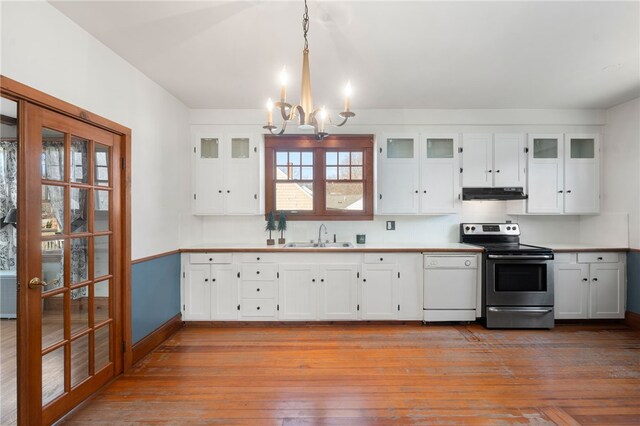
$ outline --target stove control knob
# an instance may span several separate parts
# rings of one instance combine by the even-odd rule
[[[475,231],[476,227],[475,229],[475,226],[472,226],[471,229],[471,231]]]
[[[507,230],[511,230],[511,227],[509,226],[506,227]]]
[[[514,230],[517,230],[517,227],[515,225],[511,228]]]
[[[469,231],[470,229],[469,225],[468,227],[467,225],[465,228],[466,231]]]

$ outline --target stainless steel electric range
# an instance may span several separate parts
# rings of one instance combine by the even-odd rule
[[[483,257],[483,273],[482,312],[487,328],[554,328],[554,314],[553,251],[549,248],[520,244],[520,226],[516,223],[462,223],[460,227],[460,242],[477,245],[486,248]]]

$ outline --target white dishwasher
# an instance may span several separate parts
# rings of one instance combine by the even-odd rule
[[[478,259],[476,255],[424,255],[424,266],[423,321],[476,321],[476,311],[478,279]]]

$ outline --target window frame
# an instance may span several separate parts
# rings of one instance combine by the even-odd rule
[[[288,220],[296,221],[329,220],[373,220],[374,195],[373,191],[374,161],[374,140],[373,135],[330,135],[320,141],[316,139],[314,135],[287,135],[279,136],[265,135],[265,220],[271,210],[278,214],[275,208],[275,186],[277,181],[275,176],[276,154],[277,150],[285,150],[292,151],[296,150],[313,152],[313,209],[308,211],[284,211]],[[327,210],[326,205],[326,183],[335,181],[326,179],[325,153],[338,151],[363,151],[363,173],[362,177],[363,187],[363,210],[359,211],[337,210]],[[354,182],[348,179],[343,182]]]

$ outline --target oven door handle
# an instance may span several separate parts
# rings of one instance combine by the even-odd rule
[[[547,309],[525,309],[507,308],[503,308],[489,307],[488,310],[492,312],[506,312],[529,313],[537,313],[541,314],[553,312],[551,308]]]
[[[489,259],[494,259],[517,260],[553,260],[554,258],[553,254],[549,255],[506,255],[488,254],[487,257]]]

